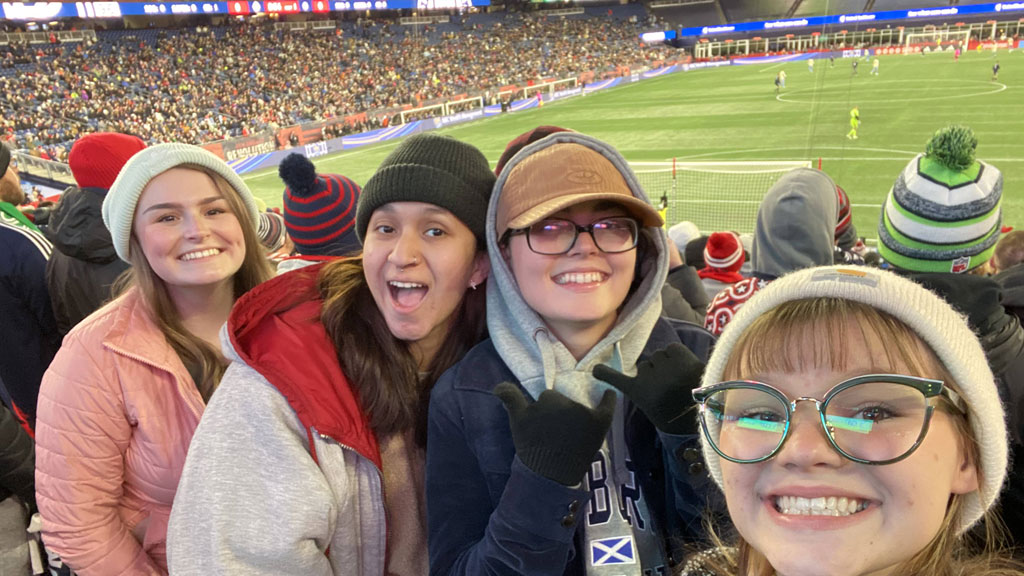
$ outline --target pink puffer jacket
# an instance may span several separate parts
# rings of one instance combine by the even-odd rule
[[[152,575],[167,573],[165,547],[167,523],[189,444],[204,409],[204,402],[181,361],[150,318],[140,293],[133,289],[84,320],[69,333],[43,379],[39,396],[36,436],[36,494],[43,521],[43,541],[81,576]]]

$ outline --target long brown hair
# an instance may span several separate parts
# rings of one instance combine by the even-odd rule
[[[890,366],[905,365],[912,371],[941,380],[958,392],[955,380],[929,347],[903,322],[866,304],[834,298],[816,298],[787,302],[765,313],[752,323],[736,343],[723,374],[724,379],[734,379],[750,373],[793,372],[816,366],[832,366],[841,369],[849,365],[850,359],[847,343],[851,325],[865,342],[885,342],[884,353]],[[950,497],[943,521],[937,533],[927,545],[897,568],[895,574],[929,576],[1019,576],[1023,567],[1006,555],[1004,531],[996,513],[990,509],[984,515],[976,535],[967,536],[958,533],[964,502],[964,495],[955,494]],[[765,556],[738,535],[733,546],[725,546],[713,529],[709,532],[720,553],[701,558],[702,570],[715,575],[771,576],[776,573]],[[979,463],[979,449],[966,416],[939,403],[936,407],[947,412],[959,442],[960,451],[969,462]],[[983,485],[982,470],[978,467],[979,485]]]
[[[204,401],[208,403],[226,368],[218,350],[186,329],[163,280],[154,272],[133,232],[129,240],[129,259],[132,266],[121,275],[115,285],[114,293],[119,294],[134,286],[138,287],[154,321],[165,337],[168,343],[182,361],[188,371],[196,379],[195,383]],[[238,192],[221,176],[203,167],[185,164],[176,167],[202,172],[210,177],[241,225],[246,249],[241,267],[233,277],[234,298],[236,299],[260,283],[270,278],[274,274],[256,235],[256,225],[248,222],[248,212]]]
[[[333,261],[323,267],[318,278],[318,289],[324,301],[321,314],[321,320],[335,347],[341,367],[358,397],[361,407],[377,437],[414,428],[418,444],[425,445],[426,414],[427,398],[434,384],[446,370],[460,360],[470,348],[482,340],[486,333],[485,313],[486,305],[484,284],[479,285],[477,290],[468,290],[452,317],[448,335],[433,359],[424,378],[419,378],[419,369],[407,343],[392,336],[365,279],[362,256]]]

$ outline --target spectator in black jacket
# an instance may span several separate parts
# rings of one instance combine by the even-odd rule
[[[995,377],[1006,415],[1011,453],[1011,466],[1007,481],[999,498],[1000,516],[1006,525],[1008,535],[1017,548],[1016,554],[1024,556],[1024,470],[1024,331],[1018,318],[1005,309],[1001,303],[1001,290],[999,284],[993,279],[975,275],[939,274],[913,274],[911,278],[939,294],[955,308],[967,315],[969,324],[978,336]]]
[[[1024,230],[1013,230],[1003,235],[999,240],[989,264],[990,270],[994,275],[994,279],[1002,286],[1003,296],[1002,305],[1019,319],[1024,319]]]
[[[79,322],[111,298],[111,286],[120,274],[128,268],[128,264],[117,257],[109,233],[101,218],[101,206],[108,190],[129,158],[145,147],[145,143],[135,136],[113,133],[94,133],[83,136],[74,143],[69,156],[68,163],[78,186],[67,189],[49,218],[48,235],[55,249],[47,267],[47,282],[57,327],[61,335],[65,335]]]
[[[30,426],[34,426],[35,407],[42,376],[60,345],[60,338],[56,328],[46,283],[46,265],[53,248],[45,237],[17,208],[24,196],[16,169],[11,164],[11,153],[0,143],[0,352],[0,383],[0,395],[11,404],[16,414]]]
[[[31,575],[30,566],[27,529],[30,510],[34,510],[34,447],[32,439],[7,407],[0,403],[0,574]]]
[[[1024,390],[1024,333],[1019,320],[1003,307],[999,283],[982,275],[998,243],[1001,231],[1001,197],[1004,183],[1001,173],[994,165],[975,159],[977,140],[969,128],[955,125],[940,129],[927,144],[926,153],[913,158],[899,175],[883,207],[879,224],[879,252],[891,268],[942,295],[949,303],[967,315],[970,326],[979,337],[997,384],[1007,417],[1013,461],[1008,481],[1000,497],[1003,520],[1010,528],[1009,534],[1020,546],[1024,527]]]

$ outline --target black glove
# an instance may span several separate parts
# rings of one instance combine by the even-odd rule
[[[611,423],[615,405],[615,392],[607,390],[597,408],[592,410],[552,390],[545,390],[534,403],[529,403],[516,385],[504,381],[494,389],[494,393],[503,403],[508,412],[514,445],[520,460],[530,469],[540,475],[566,486],[574,486],[582,480],[604,440]]]
[[[691,409],[694,405],[691,394],[694,388],[699,387],[705,366],[692,352],[680,343],[674,343],[656,352],[649,359],[638,362],[636,377],[629,377],[603,364],[596,365],[593,371],[594,377],[607,383],[624,393],[647,417],[661,431],[670,434],[698,434],[697,418]]]

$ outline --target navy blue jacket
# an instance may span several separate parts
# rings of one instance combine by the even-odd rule
[[[506,409],[492,391],[499,383],[517,381],[488,339],[474,348],[434,386],[430,399],[426,479],[431,575],[585,575],[581,523],[590,495],[587,491],[562,485],[532,472],[516,457]],[[670,563],[682,560],[680,545],[705,541],[701,520],[709,504],[718,514],[724,514],[724,501],[703,467],[697,436],[674,436],[660,433],[638,408],[627,402],[626,443],[650,513],[656,515],[657,525],[664,527]],[[662,318],[657,322],[640,358],[645,358],[674,342],[681,342],[706,362],[715,338],[700,326]]]
[[[5,389],[0,391],[4,404],[13,404],[26,419],[30,426],[34,426],[36,402],[42,377],[60,346],[60,338],[53,315],[46,280],[46,268],[51,246],[41,233],[16,221],[5,213],[0,212],[0,284],[0,377]]]

